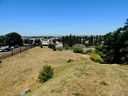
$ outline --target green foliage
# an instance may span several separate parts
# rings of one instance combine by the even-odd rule
[[[63,36],[62,39],[63,46],[66,47],[66,46],[71,47],[76,44],[83,44],[87,46],[87,47],[92,46],[94,46],[98,44],[101,44],[102,40],[102,36],[100,35],[94,36],[90,35],[92,36],[77,36],[69,34],[71,35],[67,36]],[[87,42],[86,43],[86,41],[87,41]],[[88,43],[88,41],[89,41],[89,42]]]
[[[69,60],[66,62],[70,63],[75,61],[72,59],[67,59]]]
[[[30,89],[26,91],[25,94],[29,93],[30,91],[31,93],[31,89]]]
[[[6,37],[4,36],[0,36],[0,46],[5,46],[6,44]]]
[[[23,43],[21,35],[15,32],[10,32],[12,33],[9,33],[5,35],[6,37],[6,44],[9,44],[9,46],[20,45],[24,44]]]
[[[83,49],[80,47],[75,47],[73,51],[75,53],[83,53]]]
[[[39,46],[38,45],[40,44],[41,44],[41,43],[40,39],[35,39],[35,45]]]
[[[65,50],[69,50],[70,47],[69,46],[65,46],[64,48]]]
[[[51,43],[49,43],[48,46],[48,48],[53,48],[53,44]]]
[[[57,93],[61,93],[62,91],[62,89],[53,89],[55,90],[51,90],[51,92]]]
[[[54,43],[53,46],[53,51],[56,51],[56,48]]]
[[[57,49],[56,47],[56,50],[61,51],[65,48],[62,47],[58,47]]]
[[[56,47],[54,42],[54,44],[50,43],[48,44],[48,48],[50,48],[54,50],[52,51],[56,51]]]
[[[43,48],[43,44],[41,43],[40,42],[39,47]]]
[[[100,55],[95,52],[89,52],[88,54],[90,55],[90,59],[93,61],[100,63],[104,63],[103,59],[100,57]]]
[[[106,82],[102,81],[100,84],[107,86],[108,84]]]
[[[32,44],[33,42],[34,41],[28,38],[26,39],[24,39],[23,42],[25,44]]]
[[[92,52],[92,49],[88,49],[90,50],[87,50],[85,54],[87,54]]]
[[[123,64],[128,64],[128,53],[127,55],[128,51],[128,37],[127,39],[128,35],[128,26],[124,26],[123,28],[120,28],[115,31],[112,33],[113,32],[107,33],[107,34],[103,36],[104,42],[102,46],[100,46],[96,47],[97,52],[99,53],[102,58],[103,58],[104,62],[112,64],[112,63]]]
[[[44,83],[45,82],[51,78],[52,78],[53,74],[53,68],[52,67],[48,65],[44,65],[42,69],[40,71],[38,77],[40,83]]]
[[[81,93],[73,93],[74,96],[85,96]]]
[[[85,46],[88,47],[89,47],[89,44],[85,43]]]
[[[89,46],[93,46],[94,43],[93,38],[95,38],[91,35],[89,38]]]

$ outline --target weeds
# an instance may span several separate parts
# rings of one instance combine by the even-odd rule
[[[108,84],[106,82],[102,81],[100,84],[107,86]]]
[[[63,91],[60,89],[54,89],[50,91],[56,93],[61,93]]]
[[[74,96],[85,96],[81,93],[73,93]]]
[[[75,61],[72,59],[67,59],[69,60],[66,62],[70,63]]]

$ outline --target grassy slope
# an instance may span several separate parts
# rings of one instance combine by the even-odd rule
[[[31,92],[25,95],[32,96],[115,96],[127,96],[128,92],[128,70],[128,66],[121,66],[103,65],[90,61],[86,55],[76,54],[70,52],[62,51],[58,51],[54,52],[51,50],[47,48],[41,49],[38,47],[36,47],[20,54],[18,54],[10,58],[3,60],[2,66],[0,69],[0,96],[11,96],[15,93],[20,92],[26,88],[30,87],[31,91]],[[54,67],[54,77],[45,83],[41,84],[37,82],[38,73],[41,68],[46,64],[50,65]],[[73,59],[74,61],[75,62],[67,63],[68,59]]]

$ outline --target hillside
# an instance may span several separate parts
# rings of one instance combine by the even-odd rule
[[[0,96],[11,96],[16,93],[18,93],[27,88],[30,88],[30,92],[25,95],[28,96],[127,96],[128,92],[128,70],[128,66],[108,65],[105,64],[103,65],[96,63],[95,63],[90,60],[89,61],[89,56],[87,55],[78,54],[66,51],[53,51],[45,47],[42,49],[38,47],[29,50],[13,56],[2,61],[2,66],[0,69]],[[46,64],[51,66],[54,67],[54,77],[45,83],[38,83],[38,74],[40,69]],[[74,60],[74,62],[69,63],[67,62],[70,58]]]

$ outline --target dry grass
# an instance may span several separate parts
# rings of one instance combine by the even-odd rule
[[[26,88],[30,87],[31,91],[31,92],[25,95],[32,96],[127,96],[128,92],[128,70],[128,66],[119,66],[103,65],[96,63],[93,62],[89,60],[89,56],[85,55],[78,54],[70,52],[62,51],[53,51],[45,47],[42,49],[38,47],[37,47],[16,55],[7,59],[3,60],[2,65],[0,69],[0,96],[11,96],[15,93],[20,92]],[[53,68],[54,66],[54,77],[45,83],[41,84],[37,82],[38,73],[42,66],[47,64],[52,66]],[[74,62],[68,63],[66,61],[70,59],[74,60]]]
[[[13,54],[19,53],[20,51],[24,51],[31,48],[30,46],[21,46],[21,49],[20,47],[18,48],[14,48],[13,50]],[[12,56],[12,49],[11,51],[5,52],[0,52],[0,59],[4,59],[9,57]]]

